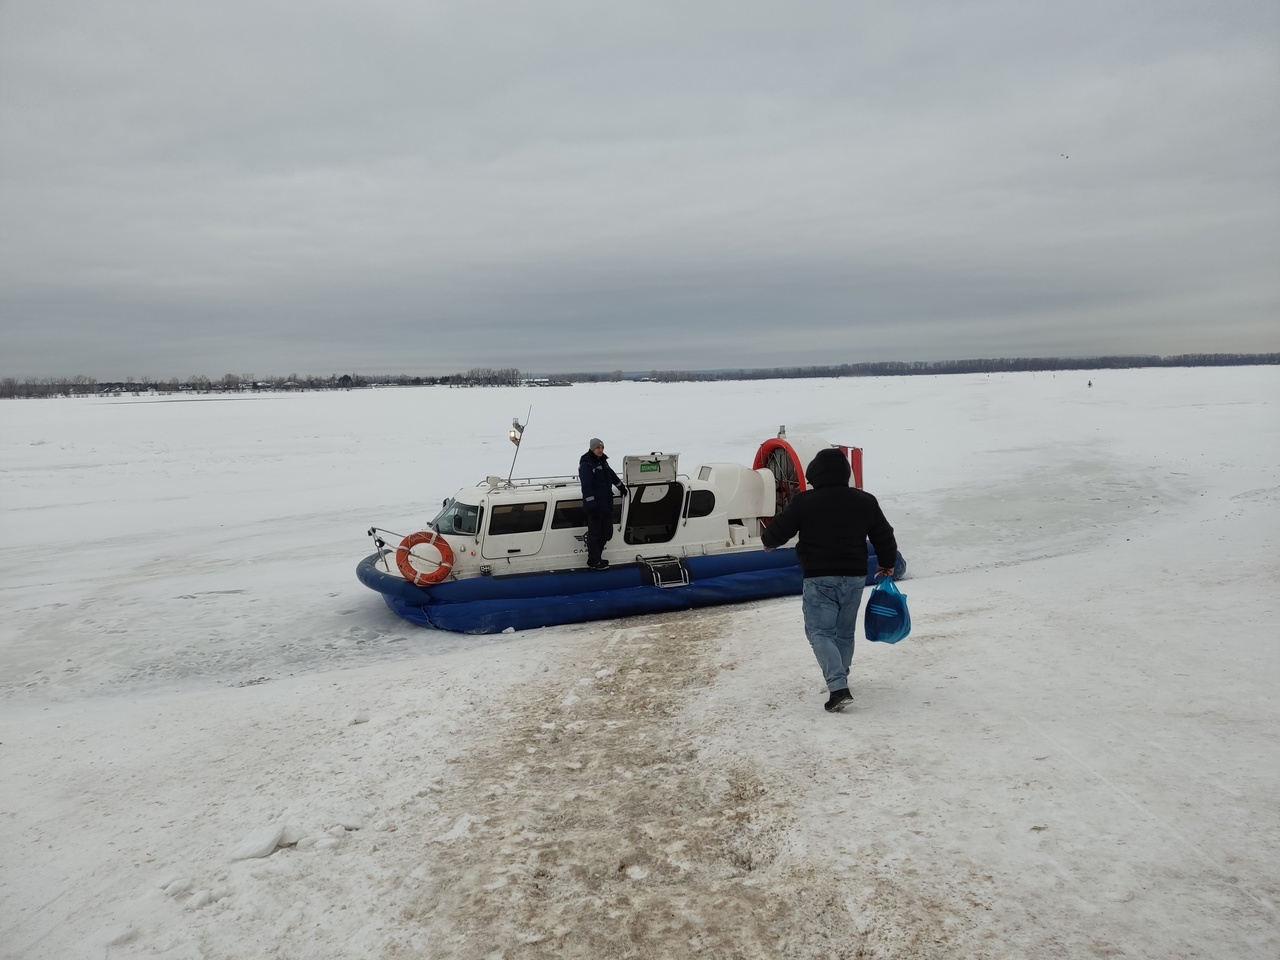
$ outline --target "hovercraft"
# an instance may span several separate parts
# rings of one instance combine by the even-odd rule
[[[833,446],[850,460],[852,486],[862,487],[862,450],[811,436],[787,438],[784,429],[758,447],[752,466],[715,462],[698,465],[688,474],[679,471],[679,455],[659,452],[624,456],[621,476],[628,490],[613,501],[613,537],[604,549],[605,569],[586,569],[586,519],[578,477],[507,479],[495,476],[458,491],[423,529],[403,536],[378,527],[369,528],[376,550],[357,565],[358,580],[382,595],[390,610],[416,624],[469,634],[485,634],[800,594],[803,579],[793,546],[764,552],[760,532],[795,494],[807,488],[803,470],[819,450]],[[868,541],[868,584],[876,582],[877,557]],[[899,552],[894,561],[895,579],[905,574],[906,563]],[[519,447],[519,436],[514,428],[510,437]]]

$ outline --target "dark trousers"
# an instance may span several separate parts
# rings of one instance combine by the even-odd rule
[[[586,510],[587,527],[586,540],[588,556],[588,564],[594,564],[600,560],[605,545],[611,538],[613,533],[612,514],[612,501],[602,507],[590,508]]]

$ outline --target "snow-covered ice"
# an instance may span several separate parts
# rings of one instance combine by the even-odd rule
[[[557,390],[437,388],[289,395],[0,402],[0,955],[7,958],[694,957],[1257,957],[1280,957],[1280,646],[1275,641],[1280,580],[1280,367],[1248,367],[702,384],[597,384]],[[601,435],[613,453],[678,451],[686,468],[703,461],[746,461],[779,426],[865,447],[867,487],[881,498],[909,562],[913,636],[894,647],[858,642],[850,711],[830,716],[795,598],[482,637],[435,633],[400,621],[353,576],[371,523],[410,533],[459,487],[511,466],[506,427],[534,405],[516,473],[571,474],[588,438]]]

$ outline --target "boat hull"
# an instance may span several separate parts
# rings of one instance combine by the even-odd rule
[[[717,605],[800,594],[803,580],[793,547],[766,552],[758,550],[683,558],[689,583],[671,586],[655,586],[644,563],[619,564],[602,571],[579,569],[540,572],[499,577],[470,577],[421,588],[382,568],[383,555],[375,553],[358,563],[357,576],[362,583],[380,593],[391,610],[412,623],[455,632],[482,634]],[[896,559],[896,576],[906,571],[900,553]],[[874,572],[877,562],[872,552],[868,568]],[[878,579],[873,572],[866,580],[870,585]]]

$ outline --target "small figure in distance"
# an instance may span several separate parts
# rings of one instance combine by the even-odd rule
[[[587,569],[602,570],[608,567],[608,561],[602,558],[603,547],[612,537],[613,488],[617,487],[625,497],[626,487],[609,464],[604,451],[604,442],[598,438],[591,438],[587,452],[579,460],[579,478],[581,482],[584,508],[587,523],[586,544],[588,553]]]
[[[895,535],[874,496],[849,485],[851,466],[840,450],[830,448],[819,451],[804,473],[811,489],[796,494],[783,511],[768,524],[761,536],[766,552],[781,546],[798,533],[797,558],[803,570],[802,607],[806,634],[830,693],[824,708],[829,712],[839,712],[852,703],[848,675],[853,653],[857,618],[868,569],[867,538],[871,540],[878,559],[877,574],[892,578],[897,554]]]

